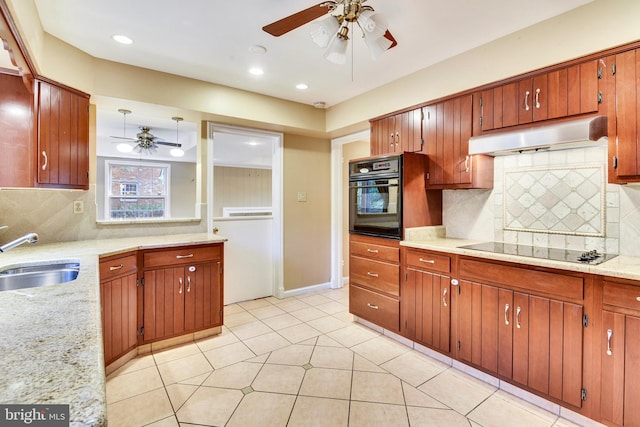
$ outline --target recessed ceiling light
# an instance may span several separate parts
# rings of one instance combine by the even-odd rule
[[[254,67],[249,70],[249,71],[252,75],[256,75],[257,76],[262,75],[264,74],[264,70],[260,68],[256,67]]]
[[[309,85],[305,83],[300,83],[296,85],[296,88],[300,90],[305,90],[309,88]]]
[[[181,148],[172,148],[170,151],[170,155],[174,157],[183,157],[185,153],[184,152]]]
[[[115,35],[111,37],[119,43],[129,45],[133,43],[133,40],[130,38],[124,35]]]
[[[267,50],[264,46],[258,45],[253,45],[249,47],[249,52],[253,54],[260,55],[264,54],[268,51]]]

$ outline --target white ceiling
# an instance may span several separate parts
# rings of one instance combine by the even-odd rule
[[[35,0],[43,27],[48,33],[96,57],[202,80],[308,104],[321,101],[331,106],[458,54],[587,3],[592,0],[368,0],[368,4],[387,19],[390,31],[399,44],[375,61],[370,59],[358,29],[351,30],[353,61],[341,66],[330,63],[322,57],[323,51],[310,40],[308,24],[277,38],[262,31],[263,26],[318,3],[318,0],[243,0],[239,1],[185,0]],[[111,38],[115,34],[123,34],[133,38],[134,44],[126,46],[115,43]],[[246,72],[253,65],[264,67],[264,75],[257,77]],[[265,46],[267,54],[258,55],[251,53],[249,48],[255,45]],[[302,81],[310,88],[302,92],[294,86]]]

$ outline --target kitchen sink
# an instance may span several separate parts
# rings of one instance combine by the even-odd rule
[[[37,287],[59,284],[69,282],[75,280],[78,275],[80,267],[80,262],[75,260],[70,261],[54,261],[47,263],[27,264],[8,267],[0,271],[0,291],[14,290]]]

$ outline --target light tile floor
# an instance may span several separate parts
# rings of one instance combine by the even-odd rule
[[[220,335],[136,358],[107,377],[108,426],[227,426],[231,427],[326,426],[385,426],[471,426],[566,427],[574,424],[440,362],[354,321],[348,310],[348,288],[343,288],[279,300],[272,297],[225,306],[225,325]]]

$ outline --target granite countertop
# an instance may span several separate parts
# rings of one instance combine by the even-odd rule
[[[221,242],[227,239],[215,234],[199,233],[191,234],[80,241],[48,244],[24,245],[0,255],[0,269],[23,263],[35,263],[53,260],[80,260],[81,266],[77,279],[60,285],[0,292],[0,401],[4,404],[70,404],[70,426],[106,426],[106,402],[98,268],[99,256],[112,255],[133,250]]]
[[[538,266],[558,269],[634,280],[640,281],[640,257],[624,256],[618,256],[599,265],[593,265],[559,261],[506,254],[501,254],[462,248],[464,246],[482,242],[481,241],[442,237],[430,235],[419,237],[399,242],[403,246],[469,256],[480,258],[505,261],[532,266]]]

